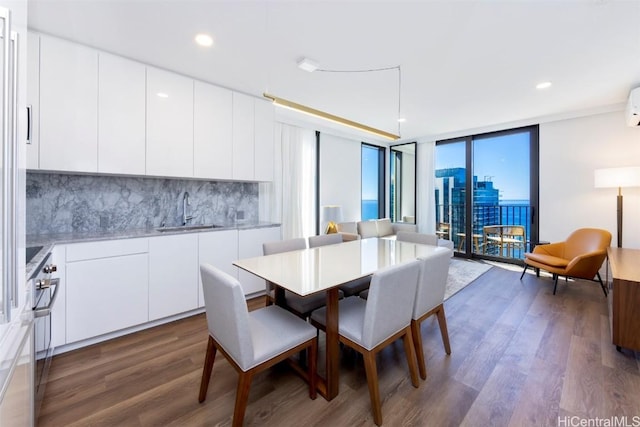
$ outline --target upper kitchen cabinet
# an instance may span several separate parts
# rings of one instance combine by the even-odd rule
[[[98,102],[98,55],[97,51],[61,40],[40,35],[40,106],[39,153],[40,169],[87,172],[97,172]]]
[[[254,179],[257,181],[272,181],[274,177],[274,119],[275,115],[273,103],[256,99],[254,107],[255,109],[255,118],[254,122],[255,126],[254,167]]]
[[[145,175],[145,90],[146,70],[144,65],[112,55],[99,52],[98,106],[98,172],[139,175]]]
[[[193,106],[193,80],[176,74],[149,67],[147,67],[147,113],[146,129],[147,133],[146,156],[146,175],[158,176],[192,177],[194,172],[193,153]]]
[[[232,125],[233,116],[232,112],[233,96],[231,91],[220,87],[196,81],[194,87],[194,176],[198,178],[223,179],[233,179],[233,172],[231,159],[233,154]]]
[[[29,111],[26,156],[26,165],[27,169],[39,169],[39,114],[40,108],[39,104],[40,92],[39,69],[40,61],[40,36],[34,33],[28,32],[27,37],[27,103]]]
[[[233,179],[240,180],[254,180],[254,98],[240,93],[233,93],[233,151],[232,155],[233,173]]]

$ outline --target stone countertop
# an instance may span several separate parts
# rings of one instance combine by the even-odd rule
[[[160,231],[156,228],[120,231],[100,232],[82,232],[33,235],[26,235],[26,247],[39,246],[43,247],[26,266],[26,278],[29,279],[33,273],[35,268],[41,263],[44,258],[53,248],[57,244],[65,244],[100,241],[136,238],[153,237],[178,234],[212,232],[227,230],[242,230],[273,227],[279,226],[281,224],[268,222],[260,222],[256,223],[251,223],[217,226],[214,228],[201,228],[166,231]]]

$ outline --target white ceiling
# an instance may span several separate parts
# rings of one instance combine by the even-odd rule
[[[402,139],[447,133],[546,116],[598,108],[625,102],[630,89],[640,85],[640,0],[492,1],[285,1],[51,0],[29,0],[29,26],[33,29],[75,41],[256,96],[266,92],[390,132],[398,133],[398,109],[407,122],[401,124]],[[401,92],[398,70],[363,73],[308,73],[297,68],[296,63],[302,56],[314,59],[323,69],[356,70],[401,66]],[[208,50],[192,43],[197,31],[212,34],[216,44]],[[554,83],[548,90],[535,90],[536,83],[548,80]]]

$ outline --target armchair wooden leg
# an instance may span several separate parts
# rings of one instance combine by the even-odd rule
[[[419,374],[422,379],[426,381],[426,367],[424,359],[424,354],[422,342],[421,331],[421,324],[417,320],[411,319],[411,330],[415,353],[417,359]]]
[[[247,405],[251,383],[254,371],[250,370],[245,372],[240,372],[239,375],[233,419],[232,427],[242,427]]]
[[[382,424],[382,416],[378,381],[376,361],[375,357],[377,356],[372,352],[367,352],[363,355],[365,366],[365,372],[367,379],[371,403],[375,424],[379,426]]]
[[[557,286],[558,280],[558,276],[557,274],[553,274],[554,284],[553,295],[557,294],[556,293]]]
[[[437,317],[446,354],[451,355],[451,350],[448,332],[446,319],[444,307],[442,304],[437,312]]]
[[[216,348],[213,338],[209,336],[207,348],[201,381],[199,396],[199,402],[202,403],[206,398],[209,383],[212,372],[216,354],[217,349]]]

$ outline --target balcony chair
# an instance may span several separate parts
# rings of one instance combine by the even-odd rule
[[[483,227],[483,238],[484,244],[483,249],[483,253],[491,252],[490,247],[492,246],[498,248],[498,256],[503,256],[503,250],[506,249],[506,257],[514,257],[516,248],[524,251],[526,247],[526,234],[525,227],[520,225],[492,225]]]
[[[367,276],[339,286],[339,290],[342,292],[344,296],[350,296],[355,295],[369,288],[370,281],[370,277]],[[326,245],[341,243],[343,242],[343,234],[337,233],[335,234],[331,234],[315,236],[310,236],[308,239],[309,247],[313,248]]]
[[[607,255],[607,249],[611,241],[611,234],[606,230],[590,228],[584,228],[573,231],[566,241],[536,246],[532,253],[525,253],[524,268],[520,279],[522,280],[526,271],[529,266],[550,272],[554,280],[553,294],[555,295],[559,276],[593,280],[596,275],[606,298],[607,290],[600,276],[599,271]]]
[[[316,374],[317,332],[314,327],[278,306],[270,306],[249,312],[240,283],[234,278],[210,265],[204,264],[200,267],[209,335],[199,394],[199,402],[202,403],[206,397],[216,355],[218,349],[239,374],[233,418],[233,426],[242,426],[249,395],[251,381],[255,374],[289,358],[293,354],[306,350],[308,359],[308,369],[305,376],[309,384],[309,395],[311,399],[316,399]]]
[[[376,361],[376,353],[402,337],[413,386],[417,388],[419,383],[410,325],[421,261],[416,260],[382,269],[372,275],[368,301],[355,296],[349,297],[339,302],[339,341],[363,355],[374,420],[377,425],[382,425],[382,415]],[[323,329],[326,317],[326,307],[312,312],[311,323]]]
[[[326,301],[326,296],[324,292],[320,292],[315,294],[303,297],[286,290],[284,291],[286,308],[302,318],[307,318],[312,311],[325,305]],[[306,249],[307,246],[306,239],[302,238],[290,239],[263,243],[263,254],[267,255],[298,250]],[[271,283],[267,283],[267,305],[275,303],[275,285]],[[340,292],[339,297],[345,296]]]

